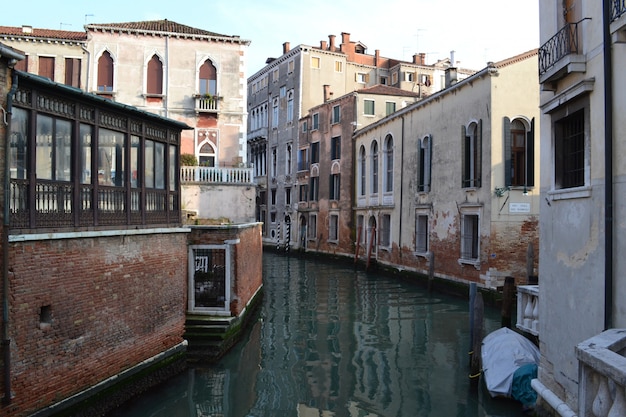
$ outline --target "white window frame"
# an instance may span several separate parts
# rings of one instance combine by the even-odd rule
[[[430,208],[424,208],[422,209],[416,209],[415,216],[415,249],[414,254],[429,259],[430,239],[429,240],[430,226]]]
[[[339,240],[339,215],[336,213],[332,213],[332,211],[329,215],[329,226],[328,224],[329,230],[328,241],[333,243],[337,243]]]
[[[392,221],[390,213],[382,213],[380,218],[379,237],[379,249],[390,251],[392,243],[391,232],[391,227]]]
[[[459,207],[460,217],[460,251],[458,263],[462,265],[473,265],[478,270],[480,270],[481,260],[481,226],[482,218],[481,214],[482,210],[482,206],[472,205],[466,205]],[[470,222],[472,217],[476,217],[477,222],[476,229],[476,235],[472,234],[470,243],[472,246],[476,243],[476,257],[474,258],[465,256],[463,255],[469,251],[473,251],[473,249],[467,248],[468,240],[467,233],[474,233],[469,229],[471,225]]]

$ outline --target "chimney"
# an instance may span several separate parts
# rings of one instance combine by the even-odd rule
[[[380,60],[380,52],[377,48],[375,51],[375,55],[374,66],[378,67]]]
[[[288,42],[284,42],[283,45],[283,54],[285,54],[289,52],[290,50],[290,43]]]
[[[325,41],[320,41],[320,49],[323,50],[327,50],[327,42]]]
[[[324,102],[326,102],[331,99],[333,94],[330,90],[330,85],[325,84],[324,86],[323,84],[323,96]]]
[[[342,37],[342,44],[344,44],[346,45],[350,43],[350,33],[343,32],[341,33]]]
[[[29,34],[31,34],[33,29],[32,26],[27,25],[23,25],[22,28],[22,33]]]
[[[335,50],[335,35],[329,35],[329,50],[334,52]]]
[[[426,53],[421,53],[417,54],[414,54],[413,57],[413,63],[419,65],[426,65],[425,58]]]
[[[450,54],[450,65],[445,71],[445,88],[447,88],[453,85],[458,81],[457,70],[457,69],[454,62],[454,52],[456,51],[451,51]]]

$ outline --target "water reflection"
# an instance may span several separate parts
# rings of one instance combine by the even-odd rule
[[[482,389],[471,389],[468,374],[469,319],[467,302],[435,294],[429,295],[421,288],[396,279],[355,271],[351,268],[265,254],[264,265],[265,296],[258,320],[243,341],[216,366],[192,369],[168,382],[165,386],[137,399],[112,417],[206,417],[345,416],[349,417],[400,416],[423,417],[502,417],[523,415],[517,403],[490,399]],[[500,319],[494,312],[488,313],[485,324],[486,332],[497,328]]]

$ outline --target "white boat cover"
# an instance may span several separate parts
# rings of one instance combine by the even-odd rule
[[[501,328],[486,336],[483,340],[481,351],[482,364],[485,383],[488,391],[492,397],[501,396],[511,397],[511,391],[514,374],[519,368],[525,365],[532,364],[538,366],[540,358],[540,353],[538,348],[529,340],[518,333],[508,328]]]

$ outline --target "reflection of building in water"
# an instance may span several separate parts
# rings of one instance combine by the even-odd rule
[[[192,399],[195,406],[195,417],[222,417],[227,415],[224,410],[225,398],[225,391],[228,387],[228,375],[226,371],[217,369],[195,369],[191,374],[190,379],[192,386]]]

